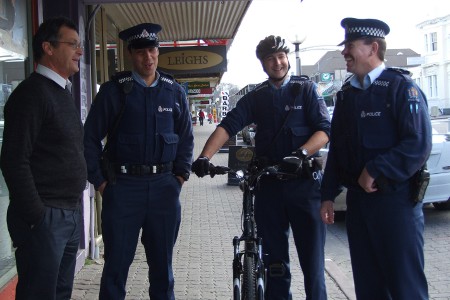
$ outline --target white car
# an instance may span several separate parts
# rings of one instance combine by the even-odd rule
[[[431,154],[427,162],[427,166],[430,173],[430,180],[423,202],[425,204],[432,203],[435,208],[439,210],[450,210],[450,132],[445,134],[439,134],[433,127],[432,146]],[[335,199],[334,208],[337,219],[342,219],[346,210],[346,189]],[[322,153],[326,155],[328,149],[323,149]]]

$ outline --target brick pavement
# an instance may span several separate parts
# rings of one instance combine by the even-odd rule
[[[177,300],[219,300],[232,298],[231,282],[232,274],[231,264],[233,255],[232,238],[236,235],[240,235],[241,193],[238,187],[227,185],[227,176],[208,177],[200,179],[193,175],[189,181],[183,187],[181,196],[182,208],[182,221],[174,257],[175,294]],[[72,300],[89,300],[98,299],[98,294],[102,268],[102,259],[97,262],[90,262],[76,275]],[[140,299],[148,299],[148,270],[143,246],[139,243],[134,261],[130,269],[127,284],[127,299],[135,300]],[[348,253],[342,253],[341,261],[337,262],[327,259],[326,283],[329,299],[349,299],[338,286],[336,282],[351,296],[352,288],[352,280],[345,271],[341,271],[339,264],[348,264]],[[292,289],[293,299],[304,299],[303,279],[292,238],[291,239],[291,257]],[[195,145],[194,156],[197,157],[210,133],[214,130],[216,124],[206,124],[202,126],[194,126]],[[217,165],[227,165],[228,159],[228,153],[218,153],[213,157],[212,162]],[[330,235],[326,239],[334,237]]]

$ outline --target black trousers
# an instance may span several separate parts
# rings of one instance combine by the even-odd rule
[[[79,246],[81,225],[81,215],[80,210],[69,210],[47,207],[43,220],[32,228],[18,224],[21,222],[20,217],[8,210],[8,226],[13,241],[17,247],[15,254],[18,277],[18,283],[16,289],[16,300],[46,299],[51,300],[71,299],[76,261],[76,257]]]
[[[126,298],[126,286],[128,278],[129,269],[134,259],[137,245],[141,231],[141,241],[144,247],[149,268],[149,294],[148,299],[157,300],[174,300],[174,277],[172,267],[173,250],[178,234],[181,218],[181,206],[179,198],[181,190],[181,185],[177,178],[171,172],[144,176],[118,175],[116,185],[106,185],[103,195],[102,224],[105,262],[102,275],[99,296],[99,300],[122,300]]]

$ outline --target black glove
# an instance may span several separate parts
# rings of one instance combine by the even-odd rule
[[[280,170],[283,172],[290,174],[296,174],[301,175],[302,169],[303,160],[295,155],[291,155],[291,156],[284,157],[280,165]]]
[[[203,156],[201,157],[199,157],[192,165],[191,170],[199,177],[204,177],[204,176],[209,174],[210,164],[209,160],[207,157]]]
[[[298,149],[294,151],[293,150],[292,155],[297,157],[301,159],[303,162],[307,157],[302,151],[304,150],[300,149]]]

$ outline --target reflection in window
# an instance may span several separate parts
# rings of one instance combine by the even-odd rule
[[[16,86],[25,78],[25,65],[24,61],[28,54],[28,46],[26,10],[26,1],[0,0],[0,34],[1,38],[0,51],[0,148],[3,142],[4,116],[3,112],[5,104]],[[6,223],[6,214],[9,203],[9,194],[3,177],[0,172],[0,275],[0,282],[7,282],[15,273],[14,249],[13,249]]]

